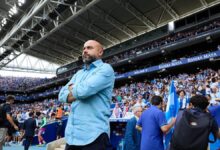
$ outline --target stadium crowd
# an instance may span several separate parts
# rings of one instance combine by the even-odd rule
[[[125,111],[130,110],[131,112],[131,107],[138,104],[139,105],[145,106],[149,105],[149,100],[155,95],[161,96],[163,98],[164,102],[167,102],[169,94],[169,86],[171,81],[173,80],[176,87],[176,89],[177,93],[187,99],[197,94],[200,94],[208,97],[211,101],[210,103],[214,105],[220,103],[215,100],[220,98],[220,80],[219,76],[220,74],[220,70],[216,71],[215,71],[211,69],[206,69],[204,70],[200,70],[198,73],[194,74],[185,74],[187,73],[177,75],[175,76],[169,76],[164,78],[160,78],[154,79],[150,81],[148,80],[143,81],[145,82],[136,82],[131,84],[127,84],[119,88],[115,88],[113,94],[113,102],[121,104],[121,107],[128,105],[130,109],[123,109],[122,111],[127,110]],[[113,115],[116,116],[118,115]]]
[[[120,61],[128,58],[132,58],[136,57],[140,54],[144,53],[153,49],[158,48],[164,45],[166,45],[166,46],[175,42],[177,42],[183,39],[190,38],[206,32],[209,31],[214,30],[220,27],[220,20],[216,20],[212,22],[211,22],[200,27],[199,26],[195,29],[190,29],[187,31],[183,31],[175,33],[172,34],[167,36],[160,39],[155,40],[151,42],[149,42],[139,47],[132,49],[128,50],[130,51],[123,52],[110,58],[105,60],[105,62],[112,64],[116,63]]]
[[[187,38],[192,38],[203,33],[209,32],[213,30],[219,29],[220,25],[220,21],[218,18],[217,20],[209,22],[209,23],[198,26],[195,28],[193,28],[179,32],[167,35],[168,36],[155,40],[151,41],[153,42],[148,42],[139,46],[135,48],[130,49],[126,51],[103,59],[106,63],[114,64],[124,60],[134,58],[141,54],[145,53],[156,48],[158,48],[162,46],[169,45]],[[66,77],[70,76],[76,72],[80,67],[78,65],[78,67],[63,74],[59,75],[58,79],[59,78],[64,76]],[[218,49],[220,49],[220,46],[218,46]]]
[[[125,84],[124,86],[114,89],[111,110],[112,108],[112,114],[111,118],[131,118],[133,115],[132,111],[134,107],[139,106],[146,108],[150,107],[150,100],[153,96],[157,95],[162,97],[165,103],[167,102],[169,94],[169,86],[171,81],[174,81],[175,87],[180,99],[185,99],[184,103],[182,107],[188,107],[188,99],[194,95],[198,94],[206,96],[210,101],[211,105],[219,105],[218,99],[220,99],[220,80],[219,76],[220,74],[220,70],[205,69],[198,72],[194,74],[179,74],[175,76],[168,76],[164,78],[158,78],[151,80],[146,80],[142,82],[136,82],[129,84]],[[70,110],[70,104],[65,104],[63,105],[55,99],[48,99],[40,102],[36,102],[29,104],[12,104],[12,116],[13,118],[20,128],[19,132],[16,132],[12,127],[10,135],[14,137],[12,139],[9,135],[6,145],[9,145],[9,141],[13,140],[13,142],[20,141],[22,136],[22,126],[25,120],[29,118],[28,114],[34,110],[36,117],[37,122],[40,126],[43,115],[47,119],[46,123],[50,123],[56,121],[57,110],[61,107],[63,116],[67,115]],[[165,106],[164,104],[163,110],[165,110]]]
[[[183,31],[169,35],[160,39],[155,40],[151,42],[149,42],[139,47],[130,50],[110,57],[110,58],[105,59],[103,60],[107,63],[113,64],[125,59],[130,58],[136,57],[140,54],[141,54],[158,47],[176,42],[181,40],[187,38],[193,37],[205,32],[209,31],[214,30],[220,27],[220,20],[216,20],[209,23],[196,28],[190,29],[186,31]],[[56,78],[48,79],[47,78],[41,79],[33,78],[13,77],[1,77],[0,75],[0,87],[1,91],[24,91],[37,86],[48,83],[48,82],[53,81],[57,79],[63,78],[63,76],[67,77],[69,74],[71,75],[76,72],[79,68],[75,69],[67,72],[68,75],[65,74]]]
[[[6,77],[0,76],[0,87],[1,91],[24,91],[31,87],[33,87],[47,82],[48,80],[49,79],[43,78],[44,79],[39,78],[35,78],[19,77]]]

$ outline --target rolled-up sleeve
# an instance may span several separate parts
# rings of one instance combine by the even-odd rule
[[[68,87],[70,84],[74,84],[76,76],[76,73],[69,82],[63,87],[61,89],[58,96],[58,100],[61,102],[65,102],[63,103],[67,102],[67,98],[69,93]]]
[[[159,126],[161,127],[165,125],[167,125],[166,117],[165,116],[164,112],[161,111],[160,114],[159,112],[157,118]]]
[[[61,102],[67,102],[67,98],[69,93],[69,91],[67,87],[67,85],[63,87],[62,87],[60,91],[58,96],[58,100]]]
[[[110,86],[112,86],[112,84],[115,78],[113,69],[112,68],[110,65],[103,65],[101,68],[97,69],[97,71],[92,74],[89,78],[85,80],[80,82],[73,86],[73,90],[72,93],[75,98],[79,100],[84,99],[95,94],[104,89]]]

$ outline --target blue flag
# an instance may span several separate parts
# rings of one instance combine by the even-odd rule
[[[179,109],[179,105],[178,98],[176,92],[175,86],[174,85],[174,81],[172,81],[169,88],[169,94],[166,108],[165,117],[166,115],[166,120],[169,122],[172,117],[176,117],[177,114]],[[169,133],[166,134],[165,139],[165,148],[167,149],[168,146],[172,136],[173,130],[172,128],[169,132]]]

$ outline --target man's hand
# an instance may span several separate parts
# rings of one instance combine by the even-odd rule
[[[19,129],[17,125],[14,125],[14,129],[18,131]]]
[[[68,86],[68,90],[71,92],[73,89],[73,84],[71,84]]]
[[[174,125],[176,121],[176,118],[172,118],[170,122],[168,124],[161,127],[162,132],[166,134],[168,131],[169,133],[169,131]]]
[[[173,127],[176,121],[176,118],[173,117],[171,120],[171,122],[170,122]]]
[[[7,119],[14,128],[15,130],[19,130],[18,126],[15,124],[11,116],[9,115],[11,114],[6,114],[6,117]]]
[[[69,92],[67,99],[68,104],[69,103],[73,103],[71,102],[75,101],[75,99],[72,94],[73,86],[73,84],[70,84],[68,88]]]
[[[140,131],[141,132],[142,131],[142,127],[141,127],[137,125],[136,124],[136,129]]]

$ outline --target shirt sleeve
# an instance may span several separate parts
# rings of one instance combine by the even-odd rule
[[[24,131],[26,128],[26,122],[25,120],[23,127]]]
[[[41,128],[45,126],[47,123],[46,118],[45,116],[42,120],[42,125],[39,127]]]
[[[213,122],[211,130],[211,132],[213,135],[217,135],[219,131],[218,125],[215,119],[213,117]]]
[[[35,119],[34,120],[34,130],[37,126],[37,123]]]
[[[63,87],[61,89],[58,96],[58,100],[61,102],[65,102],[63,103],[67,102],[67,98],[69,93],[68,87],[70,84],[74,84],[75,80],[77,74],[75,74],[69,82]]]
[[[73,97],[74,97],[79,100],[86,99],[86,98],[91,96],[106,88],[110,86],[112,86],[114,79],[115,79],[114,72],[111,66],[109,65],[104,65],[100,67],[102,68],[98,68],[96,72],[95,72],[87,79],[83,81],[78,83],[75,85],[73,85],[73,92],[72,90]]]
[[[133,139],[134,135],[134,128],[133,130],[134,126],[134,122],[133,125],[130,119],[127,123],[126,127],[125,138],[124,136],[125,140],[125,143],[127,148],[128,146],[129,150],[136,150],[136,147]]]
[[[158,125],[161,127],[165,125],[167,125],[167,121],[166,120],[165,115],[162,111],[160,112],[159,112],[157,117],[158,121]]]
[[[10,106],[6,104],[5,107],[5,112],[10,115],[11,115],[11,107]]]

